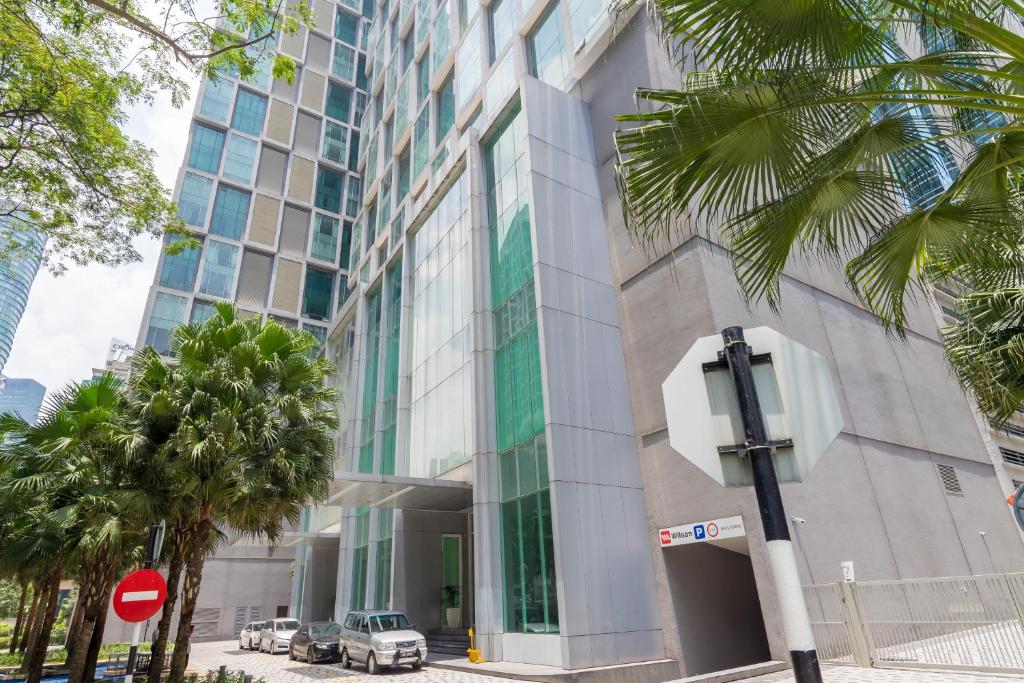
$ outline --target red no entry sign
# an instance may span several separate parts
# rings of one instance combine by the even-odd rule
[[[157,571],[149,569],[142,569],[125,576],[115,589],[112,600],[112,604],[115,612],[122,620],[132,623],[144,621],[160,611],[166,597],[167,592],[165,580]]]

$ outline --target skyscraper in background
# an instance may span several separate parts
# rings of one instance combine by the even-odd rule
[[[29,378],[13,378],[3,377],[0,389],[0,413],[10,413],[18,415],[27,422],[34,425],[46,393],[46,387],[37,381]]]
[[[36,232],[15,230],[11,226],[11,218],[0,218],[0,248],[12,250],[11,256],[0,260],[0,372],[2,372],[12,348],[16,332],[27,303],[29,294],[40,264],[45,244],[45,237]]]
[[[171,330],[180,323],[205,320],[213,314],[213,300],[236,301],[242,316],[268,316],[289,327],[306,329],[323,343],[329,322],[348,294],[347,272],[353,220],[361,205],[362,183],[354,169],[359,148],[358,123],[367,104],[364,51],[369,27],[362,0],[317,0],[313,4],[316,27],[249,48],[265,52],[264,68],[252,82],[241,82],[230,75],[202,83],[190,128],[186,155],[174,188],[181,215],[203,246],[160,258],[140,329],[137,348],[150,345],[163,354],[171,354]],[[195,624],[195,637],[233,636],[250,620],[287,615],[293,549],[242,545],[237,539],[224,545],[207,563]],[[274,50],[295,59],[297,66],[294,83],[273,79],[270,71]],[[373,2],[366,0],[365,11],[372,11]]]

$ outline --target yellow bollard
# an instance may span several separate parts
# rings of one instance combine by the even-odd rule
[[[481,655],[480,650],[475,648],[475,637],[473,628],[471,626],[468,630],[468,635],[470,639],[470,647],[467,651],[468,658],[471,663],[479,664],[485,661]]]

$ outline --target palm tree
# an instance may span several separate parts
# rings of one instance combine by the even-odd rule
[[[1008,0],[646,0],[664,38],[688,72],[681,90],[637,89],[638,112],[619,117],[617,175],[627,228],[637,240],[649,246],[664,244],[676,231],[717,225],[717,236],[731,248],[735,272],[746,297],[779,308],[781,273],[795,253],[844,268],[849,286],[888,329],[903,334],[909,305],[934,283],[954,279],[971,293],[957,303],[961,321],[943,332],[949,358],[963,385],[998,423],[1024,402],[1024,212],[1020,189],[1024,158],[1024,41],[1019,34],[1024,3]],[[936,174],[947,177],[943,185],[927,185]]]
[[[219,301],[216,315],[201,324],[183,325],[175,330],[173,345],[177,358],[173,366],[164,362],[151,348],[138,353],[131,387],[150,439],[167,458],[176,503],[169,519],[171,548],[183,548],[178,559],[172,549],[171,562],[182,564],[180,610],[170,676],[175,683],[183,681],[192,621],[200,588],[204,563],[223,527],[275,541],[281,536],[284,520],[295,521],[308,500],[323,501],[332,475],[333,449],[332,434],[337,424],[334,391],[325,385],[332,368],[328,361],[312,357],[317,342],[311,335],[260,319],[240,320],[233,305]],[[161,627],[160,639],[166,638],[166,630]]]
[[[136,458],[115,439],[113,426],[125,415],[121,381],[108,374],[84,385],[73,384],[51,397],[36,426],[10,415],[0,416],[0,428],[8,438],[1,457],[9,466],[6,486],[13,500],[29,501],[39,513],[39,518],[28,517],[22,531],[30,539],[48,524],[54,528],[56,549],[45,568],[59,582],[61,575],[76,579],[80,589],[79,612],[68,647],[69,683],[78,683],[85,678],[93,642],[98,643],[102,635],[103,617],[115,581],[126,566],[135,562],[149,524],[159,512],[160,491],[152,486],[152,460]],[[54,611],[48,607],[34,643],[45,653]],[[37,675],[43,660],[25,657],[30,677]]]

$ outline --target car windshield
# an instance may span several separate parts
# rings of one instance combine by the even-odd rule
[[[412,627],[404,614],[386,614],[384,615],[375,615],[370,617],[371,626],[374,633],[409,629]]]
[[[286,620],[284,621],[276,622],[276,630],[281,631],[288,631],[297,630],[300,626],[298,620]]]
[[[311,635],[316,636],[330,636],[339,635],[341,631],[341,626],[337,623],[332,622],[325,624],[319,624],[311,625],[310,628]]]

